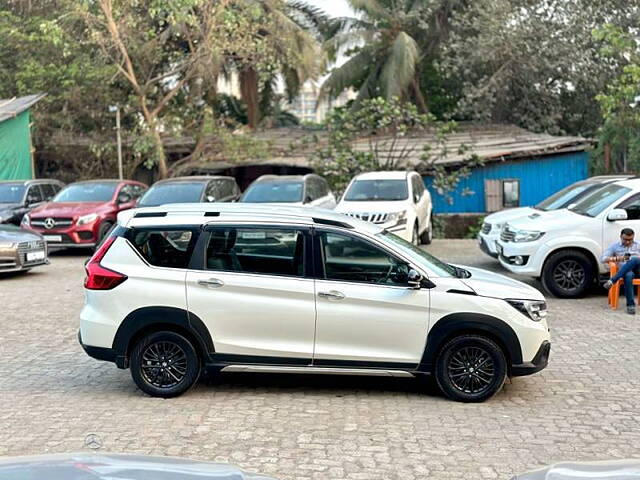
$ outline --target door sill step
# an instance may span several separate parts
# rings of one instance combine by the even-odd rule
[[[392,377],[415,377],[409,371],[360,368],[319,367],[307,366],[279,366],[234,364],[226,366],[220,371],[227,372],[245,372],[270,373],[316,374],[339,375],[387,376]]]

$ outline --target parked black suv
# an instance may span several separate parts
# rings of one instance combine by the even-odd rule
[[[185,177],[176,177],[156,182],[139,200],[137,206],[142,207],[156,206],[175,203],[226,202],[236,201],[240,196],[241,192],[234,178],[226,176],[189,176]]]
[[[21,223],[23,216],[34,208],[42,204],[51,200],[65,185],[61,182],[56,180],[42,179],[36,180],[22,180],[0,181],[0,223],[9,223],[17,225]]]

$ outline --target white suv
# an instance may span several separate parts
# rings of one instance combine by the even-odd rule
[[[423,243],[427,244],[431,243],[433,234],[432,223],[432,206],[431,197],[423,182],[421,177],[417,172],[395,171],[373,172],[358,175],[352,179],[335,209],[337,211],[362,220],[374,223],[414,244]]]
[[[606,247],[619,240],[621,229],[628,227],[640,233],[640,179],[629,179],[611,183],[587,196],[569,209],[546,212],[510,221],[503,227],[500,239],[497,243],[500,263],[511,272],[540,278],[548,291],[559,297],[573,298],[581,296],[603,275],[608,274],[608,266],[599,261]]]
[[[119,368],[131,368],[132,377],[141,390],[153,396],[168,397],[179,395],[195,383],[202,370],[403,376],[434,375],[447,397],[463,401],[483,401],[499,391],[506,377],[532,374],[546,367],[550,348],[545,299],[538,290],[503,276],[476,269],[448,265],[380,227],[320,209],[229,204],[184,204],[140,209],[114,229],[87,264],[86,301],[80,316],[79,340],[90,357],[115,362]]]

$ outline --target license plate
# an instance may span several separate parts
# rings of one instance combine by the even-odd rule
[[[45,252],[43,251],[36,251],[34,252],[28,252],[26,255],[26,260],[28,261],[43,260],[45,257]]]
[[[48,242],[62,242],[62,236],[60,235],[44,235],[45,240]]]
[[[502,256],[503,254],[503,247],[499,244],[496,241],[496,250],[498,254],[498,255]]]

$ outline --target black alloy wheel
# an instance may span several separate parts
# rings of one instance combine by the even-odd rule
[[[583,296],[588,290],[593,283],[594,275],[594,268],[592,262],[583,252],[570,250],[557,252],[551,255],[545,263],[542,273],[542,280],[544,288],[555,296],[562,298],[575,298]]]

